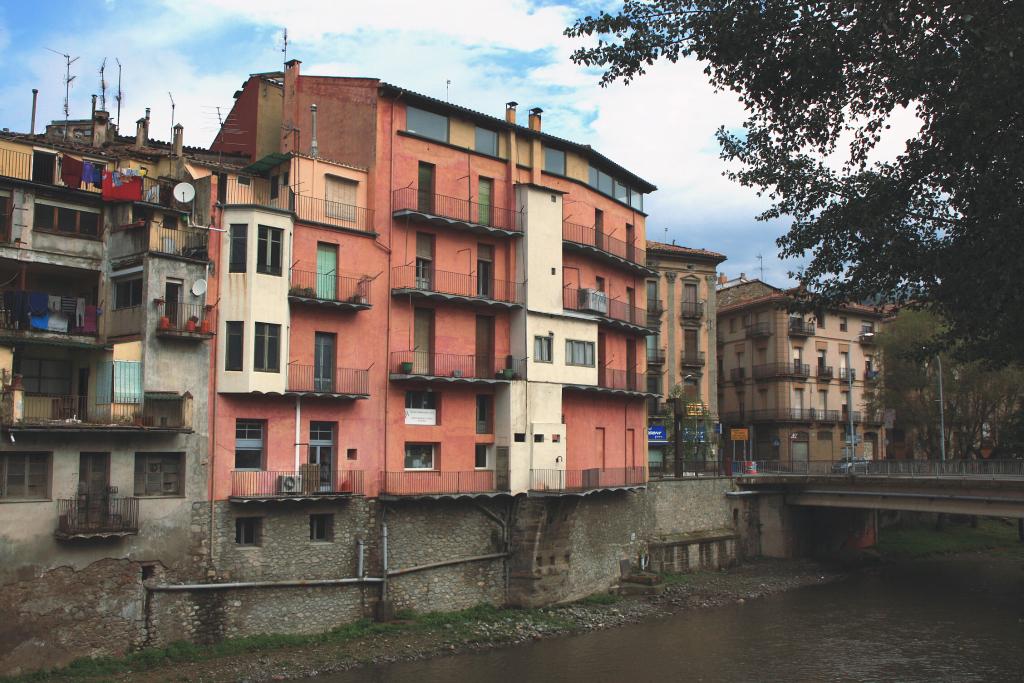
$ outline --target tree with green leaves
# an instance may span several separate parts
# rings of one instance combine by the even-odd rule
[[[1024,269],[1024,28],[1024,2],[1017,0],[940,1],[936,0],[822,0],[626,0],[618,11],[583,17],[565,31],[572,38],[598,38],[572,53],[575,63],[603,68],[602,84],[635,79],[657,60],[700,59],[713,87],[735,92],[749,112],[742,131],[718,130],[723,159],[737,163],[730,177],[767,195],[773,204],[759,219],[792,218],[789,232],[777,240],[781,257],[811,258],[796,276],[820,305],[880,299],[904,306],[929,308],[947,321],[941,341],[962,356],[1001,365],[1024,360],[1024,289],[1019,281]],[[877,162],[872,156],[895,114],[904,107],[915,113],[922,126],[895,158]]]

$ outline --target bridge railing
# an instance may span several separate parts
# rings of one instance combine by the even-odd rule
[[[732,475],[738,477],[775,476],[807,477],[812,476],[852,476],[916,478],[983,478],[987,479],[1024,478],[1024,459],[990,460],[851,460],[793,462],[773,460],[733,460],[731,468]]]

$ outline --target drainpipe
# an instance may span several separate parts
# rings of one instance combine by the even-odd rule
[[[295,438],[294,455],[295,465],[294,470],[297,474],[300,469],[300,462],[301,458],[300,453],[300,447],[301,435],[300,431],[301,419],[301,398],[296,395],[295,408]]]
[[[317,106],[315,103],[310,105],[311,116],[312,120],[312,128],[310,148],[310,156],[314,158],[318,157],[317,119]]]

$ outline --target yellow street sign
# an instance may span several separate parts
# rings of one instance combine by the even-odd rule
[[[748,429],[744,428],[734,428],[730,430],[730,439],[733,441],[745,441],[749,439],[749,435]]]

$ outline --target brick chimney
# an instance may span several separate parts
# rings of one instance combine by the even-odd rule
[[[183,125],[179,123],[173,127],[173,143],[174,155],[179,158],[183,156]]]
[[[147,139],[147,127],[145,118],[141,118],[137,120],[137,128],[135,144],[135,148],[140,149],[146,145]]]
[[[723,285],[727,283],[728,279],[727,275],[724,272],[719,274],[718,279],[718,283]]]
[[[92,145],[95,147],[102,147],[107,141],[110,129],[109,113],[103,110],[96,110],[93,117],[93,126]]]
[[[518,103],[514,101],[510,101],[506,103],[506,121],[511,124],[516,125],[516,108]]]
[[[529,129],[540,132],[542,127],[541,122],[541,115],[543,111],[540,107],[533,107],[529,113]]]
[[[150,126],[150,110],[149,106],[145,110],[145,115],[144,119],[145,125],[145,139],[148,143],[149,138]]]

